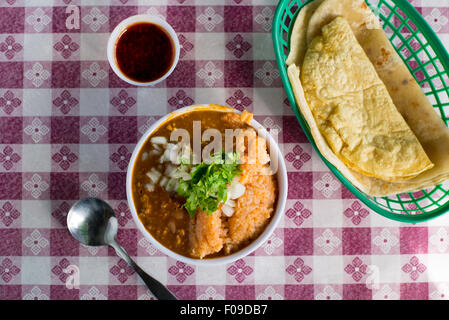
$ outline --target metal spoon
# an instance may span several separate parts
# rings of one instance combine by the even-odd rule
[[[129,256],[125,249],[118,244],[116,240],[116,236],[118,228],[117,219],[113,210],[105,201],[94,198],[86,198],[79,201],[72,206],[67,216],[67,225],[70,232],[75,239],[84,244],[90,246],[96,246],[109,245],[114,248],[118,256],[127,262],[137,273],[145,283],[151,292],[160,300],[177,300],[177,298],[164,286],[158,281],[150,276],[137,265]]]

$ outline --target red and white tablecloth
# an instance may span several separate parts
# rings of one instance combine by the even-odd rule
[[[120,227],[118,239],[142,268],[165,284],[182,299],[449,299],[449,214],[427,223],[412,225],[390,221],[369,210],[351,195],[328,170],[313,150],[299,126],[286,99],[274,58],[271,36],[271,24],[276,4],[275,0],[53,0],[0,0],[0,299],[151,299],[151,295],[136,274],[108,248],[88,248],[75,241],[66,230],[66,212],[77,199],[90,196],[106,199],[117,212]],[[126,169],[132,151],[140,136],[155,120],[173,110],[193,103],[216,103],[254,112],[256,119],[266,127],[280,129],[280,140],[288,170],[289,188],[287,205],[282,221],[269,240],[253,254],[231,264],[213,267],[194,267],[171,259],[157,251],[137,230],[127,206],[125,190]],[[136,88],[121,81],[110,69],[106,57],[106,45],[110,31],[124,18],[140,13],[148,13],[165,18],[177,31],[182,48],[179,65],[166,81],[154,88]],[[414,4],[438,34],[445,45],[449,46],[449,0],[415,0]],[[79,11],[79,28],[67,29],[67,11]],[[79,277],[79,288],[67,288],[66,281],[76,273]]]

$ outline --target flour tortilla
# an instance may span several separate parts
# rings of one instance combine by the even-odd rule
[[[370,10],[370,14],[346,15],[343,8],[353,8],[354,3],[360,3],[362,9],[363,1],[335,0],[325,0],[312,14],[307,32],[312,37],[317,27],[320,34],[322,25],[336,17],[336,12],[349,21],[358,41],[375,67],[379,76],[385,84],[396,106],[420,142],[430,159],[434,163],[434,167],[412,179],[398,183],[387,182],[360,174],[348,168],[331,150],[319,131],[309,107],[304,97],[304,93],[300,80],[300,66],[292,63],[288,69],[288,75],[294,91],[298,106],[309,125],[316,144],[322,155],[338,169],[351,183],[363,192],[373,196],[386,196],[401,193],[418,191],[441,183],[449,178],[449,132],[441,119],[435,112],[432,106],[402,60],[393,48],[385,33],[375,25],[376,17]],[[304,42],[291,42],[291,50],[298,52],[305,49],[297,50],[292,45],[301,46]],[[293,56],[290,61],[297,61]]]
[[[317,125],[334,153],[350,168],[357,172],[387,181],[403,181],[412,178],[429,169],[433,166],[415,135],[396,108],[384,84],[380,79],[375,69],[355,37],[347,20],[341,17],[337,17],[322,28],[322,34],[314,39],[308,48],[303,62],[301,80],[308,104],[314,115]]]
[[[363,35],[359,41],[370,59],[373,63],[379,76],[385,84],[395,105],[419,140],[426,153],[435,165],[433,168],[421,174],[409,183],[421,183],[435,185],[449,178],[449,130],[436,112],[419,85],[410,73],[408,69],[402,60],[398,55],[382,30],[372,30]],[[386,53],[388,58],[385,58]]]
[[[302,8],[299,13],[296,19],[291,33],[290,44],[290,51],[286,63],[289,67],[292,63],[301,67],[303,60],[307,47],[307,27],[309,23],[310,18],[315,11],[324,0],[316,0],[309,3]]]
[[[314,117],[305,99],[303,88],[300,81],[300,68],[292,63],[288,68],[288,76],[292,85],[297,104],[309,127],[315,143],[320,152],[324,157],[328,161],[353,185],[362,192],[372,196],[382,197],[400,193],[413,192],[427,188],[436,184],[431,181],[424,183],[398,183],[388,182],[361,174],[355,171],[350,169],[334,154],[319,130]]]
[[[377,17],[373,13],[364,0],[324,0],[314,11],[310,17],[306,32],[307,38],[307,44],[310,44],[314,38],[320,35],[322,27],[328,24],[337,17],[344,17],[350,25],[357,39],[359,39],[360,35],[364,30],[381,29],[381,27]]]

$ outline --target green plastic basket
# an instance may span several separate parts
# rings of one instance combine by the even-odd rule
[[[379,17],[384,29],[392,44],[418,82],[433,105],[436,111],[448,126],[449,116],[448,74],[449,66],[449,55],[436,35],[417,10],[406,0],[372,0],[366,2]],[[305,134],[321,158],[337,178],[359,199],[371,209],[384,217],[403,222],[414,223],[426,221],[449,211],[449,182],[427,189],[412,193],[406,193],[388,197],[372,197],[363,193],[356,188],[330,163],[319,152],[312,136],[308,125],[297,107],[294,95],[287,74],[287,68],[285,61],[289,52],[290,34],[296,17],[301,8],[313,0],[281,0],[278,5],[274,16],[272,33],[275,53],[278,66],[286,93],[295,114]]]

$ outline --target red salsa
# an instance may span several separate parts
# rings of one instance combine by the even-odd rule
[[[119,69],[130,79],[139,82],[149,82],[154,81],[160,78],[169,71],[174,61],[174,45],[172,40],[166,31],[156,24],[145,22],[139,22],[128,27],[120,36],[116,44],[116,58]]]

